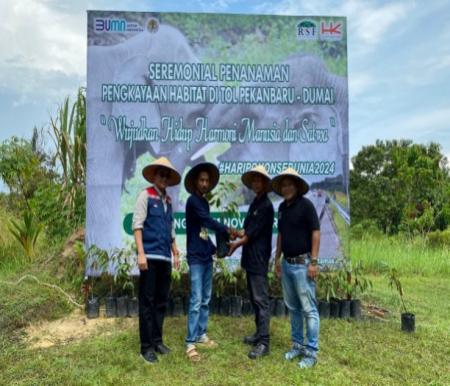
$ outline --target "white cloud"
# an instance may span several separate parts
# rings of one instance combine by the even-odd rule
[[[19,2],[12,0],[3,0],[0,9],[0,63],[0,88],[12,91],[18,98],[14,104],[31,102],[37,98],[50,99],[58,92],[61,98],[62,93],[72,92],[77,90],[68,90],[75,82],[79,85],[84,82],[86,63],[86,16],[85,9],[76,2],[70,5],[52,5],[49,1],[41,0],[24,0]]]

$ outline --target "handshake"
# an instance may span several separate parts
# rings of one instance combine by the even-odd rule
[[[246,235],[245,236],[245,231],[244,229],[238,230],[234,228],[230,228],[229,235],[230,233],[230,240],[235,241],[233,242],[228,243],[229,250],[227,254],[227,256],[231,256],[237,248],[238,248],[247,243],[248,239]]]

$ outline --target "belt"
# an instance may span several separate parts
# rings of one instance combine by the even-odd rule
[[[284,259],[290,264],[305,264],[306,259],[309,258],[309,254],[307,253],[291,257],[285,256]]]

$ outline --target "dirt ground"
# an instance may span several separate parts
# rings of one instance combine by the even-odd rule
[[[106,318],[101,309],[100,317],[95,319],[88,319],[84,311],[80,309],[75,309],[72,313],[65,317],[57,320],[40,322],[36,324],[32,324],[25,328],[26,338],[30,348],[43,348],[70,343],[94,335],[107,335],[113,333],[114,330],[128,326],[137,325],[137,318]]]

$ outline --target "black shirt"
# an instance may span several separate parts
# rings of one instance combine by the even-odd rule
[[[269,261],[271,256],[272,242],[272,232],[274,220],[274,209],[272,203],[265,192],[260,198],[256,197],[251,204],[244,222],[245,233],[248,238],[248,242],[243,247],[241,265],[247,271],[256,274],[267,274]]]
[[[288,206],[285,200],[280,204],[278,214],[278,230],[281,234],[281,244],[282,252],[284,256],[292,257],[311,252],[312,242],[312,232],[315,230],[320,230],[320,222],[315,208],[312,202],[304,196],[299,196]]]

